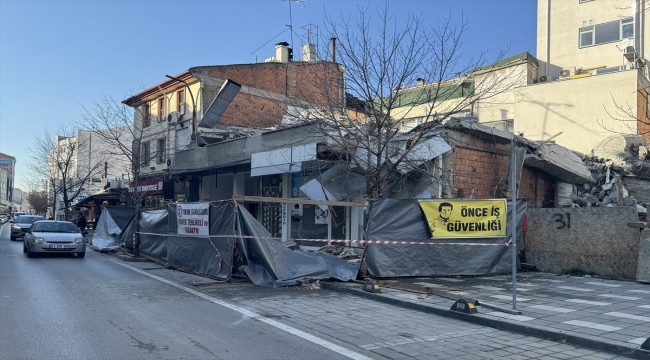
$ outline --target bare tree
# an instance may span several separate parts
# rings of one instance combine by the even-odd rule
[[[137,218],[142,203],[149,192],[139,187],[143,166],[147,166],[151,160],[157,158],[161,149],[152,150],[146,131],[146,126],[151,123],[153,115],[143,112],[140,107],[132,108],[116,101],[111,97],[105,95],[90,108],[84,107],[84,114],[76,125],[87,129],[97,136],[106,144],[107,153],[118,158],[125,159],[129,183],[134,185],[129,187],[129,196],[134,206]],[[135,234],[138,230],[138,222],[135,221]],[[134,246],[134,253],[138,255],[137,246]],[[164,175],[165,179],[169,177],[169,173]],[[135,121],[137,116],[141,121]]]
[[[45,215],[47,211],[48,203],[49,202],[47,192],[43,189],[39,190],[31,190],[26,194],[25,198],[29,203],[36,214]]]
[[[456,116],[473,113],[475,104],[497,98],[517,85],[527,75],[519,70],[498,69],[506,49],[499,51],[492,65],[485,66],[487,53],[482,52],[476,57],[464,59],[463,37],[468,28],[468,20],[462,15],[456,23],[449,17],[432,25],[427,23],[424,16],[411,16],[404,22],[396,21],[387,4],[373,16],[368,8],[359,8],[359,16],[353,20],[343,15],[340,23],[327,16],[326,37],[332,39],[332,62],[322,62],[322,66],[312,66],[309,81],[300,83],[298,101],[288,106],[288,117],[293,117],[295,121],[314,121],[328,140],[330,151],[328,160],[344,161],[350,171],[366,178],[366,196],[376,199],[389,189],[397,187],[405,188],[419,182],[421,176],[435,177],[435,164],[429,156],[436,145],[427,141],[432,128]],[[352,103],[356,103],[357,111],[349,111]]]
[[[64,219],[69,220],[69,209],[71,204],[78,199],[79,195],[84,191],[84,187],[92,182],[93,178],[100,177],[103,161],[91,153],[90,145],[79,132],[62,124],[55,134],[46,129],[34,139],[33,144],[28,148],[31,155],[28,167],[33,182],[47,183],[52,197],[52,211],[56,211],[56,204],[59,193],[61,195],[64,206]]]

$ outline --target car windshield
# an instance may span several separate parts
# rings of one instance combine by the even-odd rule
[[[68,222],[41,222],[34,225],[33,232],[49,232],[72,233],[78,233],[79,231],[77,227],[73,224]]]
[[[45,218],[41,216],[20,216],[16,219],[16,223],[29,224],[33,223],[33,222],[41,220],[45,220]]]

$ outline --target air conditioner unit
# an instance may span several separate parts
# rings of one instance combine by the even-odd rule
[[[167,121],[170,123],[177,123],[181,121],[182,119],[182,114],[181,114],[177,112],[170,112],[167,116]]]
[[[559,78],[562,80],[571,79],[571,77],[575,75],[575,67],[570,67],[568,68],[563,68],[560,74]]]
[[[624,57],[630,62],[634,62],[637,57],[638,59],[638,55],[635,50],[633,46],[627,46],[624,51]]]

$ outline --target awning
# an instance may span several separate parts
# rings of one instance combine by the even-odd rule
[[[301,171],[303,161],[317,160],[317,143],[297,146],[278,149],[264,152],[254,153],[251,157],[251,176],[260,176],[264,175],[296,172]]]

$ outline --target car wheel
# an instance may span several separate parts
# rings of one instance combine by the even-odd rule
[[[10,240],[13,241],[17,240],[16,239],[16,237],[12,236],[10,236]]]
[[[77,257],[80,258],[84,258],[85,256],[85,252],[81,253],[77,253]]]
[[[25,243],[23,245],[23,253],[27,253],[27,247]]]
[[[35,257],[36,254],[32,252],[31,252],[29,248],[26,249],[26,254],[28,258],[32,258]]]

